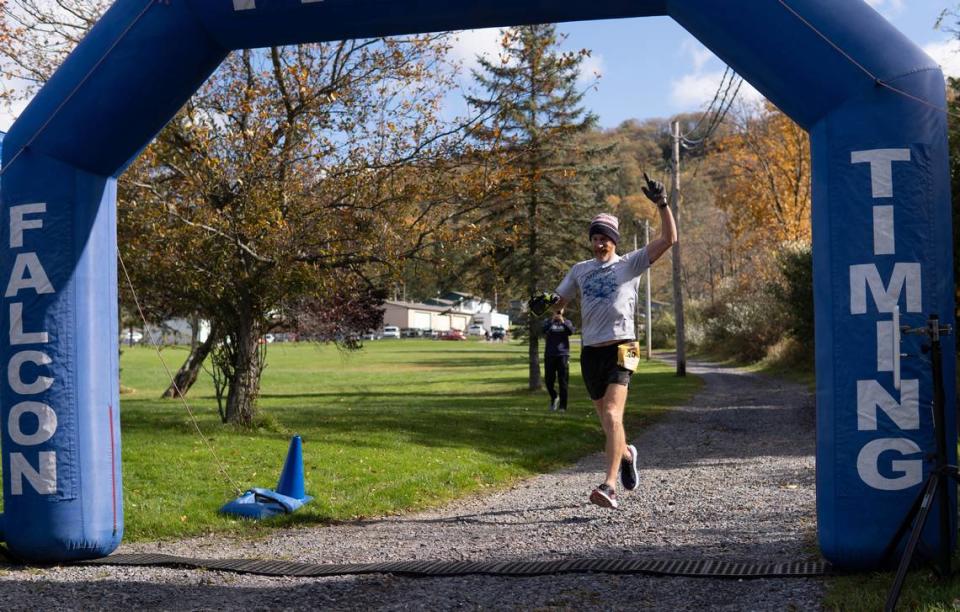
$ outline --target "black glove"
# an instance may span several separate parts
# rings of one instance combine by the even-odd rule
[[[644,171],[643,177],[647,185],[641,188],[645,195],[660,208],[663,208],[667,206],[667,198],[666,198],[664,185],[659,181],[652,180]]]
[[[535,316],[539,317],[545,314],[551,306],[559,302],[560,296],[556,294],[548,292],[544,292],[534,296],[528,301],[528,307]]]

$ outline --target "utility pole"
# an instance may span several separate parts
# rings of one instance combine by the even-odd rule
[[[639,299],[635,305],[635,310],[634,314],[635,320],[635,338],[639,341],[639,316],[640,304],[639,306]],[[633,223],[634,226],[633,247],[634,252],[638,250],[638,244],[639,222],[634,218]]]
[[[651,278],[650,276],[652,267],[648,267],[645,273],[646,294],[645,305],[646,353],[646,360],[650,361],[652,354],[652,321]],[[649,245],[650,239],[649,233],[650,231],[650,223],[648,219],[644,219],[644,246]]]
[[[651,296],[650,273],[651,267],[648,267],[644,274],[646,288],[645,311],[645,320],[644,318],[646,353],[646,360],[650,361],[652,352],[651,317]],[[642,223],[644,235],[643,247],[649,246],[649,227],[650,223],[648,219],[644,219]],[[636,218],[634,222],[635,231],[634,236],[634,251],[638,248],[637,242],[641,224]],[[635,319],[639,322],[639,311],[640,305],[638,300],[636,307]],[[639,332],[636,337],[639,339]]]
[[[673,246],[673,289],[676,326],[676,376],[684,377],[686,373],[685,338],[684,315],[681,285],[681,255],[679,239]],[[680,192],[680,122],[675,120],[672,124],[672,165],[673,177],[670,204],[677,228],[678,239],[680,232],[679,206]]]

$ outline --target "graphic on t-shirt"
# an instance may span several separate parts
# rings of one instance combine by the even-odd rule
[[[608,266],[599,268],[587,274],[582,284],[581,289],[583,297],[604,300],[608,300],[616,293],[617,287],[617,282],[615,270],[612,266]]]

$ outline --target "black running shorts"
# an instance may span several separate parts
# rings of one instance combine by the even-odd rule
[[[618,343],[606,346],[592,347],[588,346],[583,348],[580,357],[581,372],[589,395],[592,400],[599,400],[605,395],[607,386],[613,384],[628,386],[632,372],[618,365]]]

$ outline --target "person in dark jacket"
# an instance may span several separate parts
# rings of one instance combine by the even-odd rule
[[[543,333],[546,339],[545,344],[544,362],[547,390],[550,396],[550,411],[565,411],[567,407],[569,372],[569,339],[575,330],[572,321],[565,319],[562,309],[555,313],[553,317],[543,324]],[[559,389],[555,391],[555,382]]]

